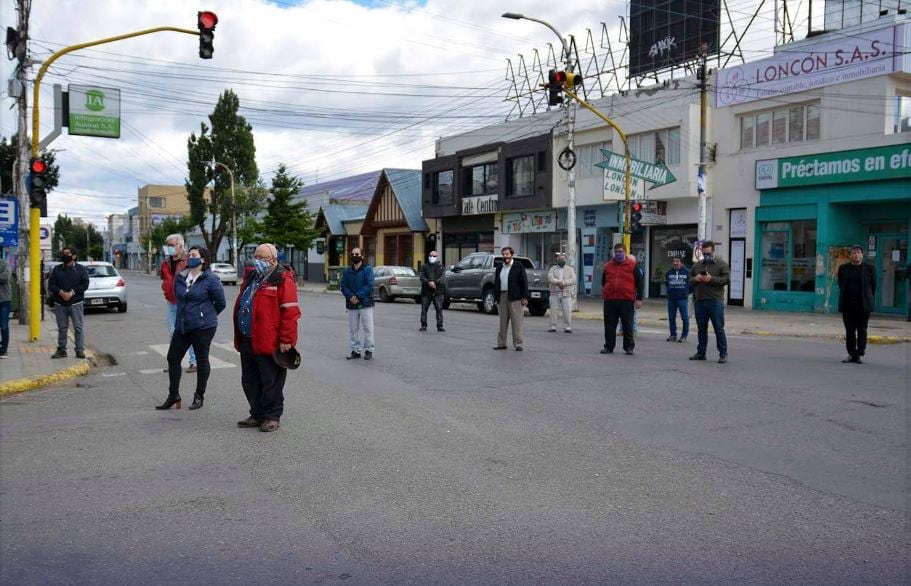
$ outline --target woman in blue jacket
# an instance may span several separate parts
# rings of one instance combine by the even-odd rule
[[[218,325],[218,314],[225,309],[226,303],[223,288],[219,278],[209,270],[211,256],[206,248],[195,246],[189,249],[186,269],[177,274],[174,283],[177,305],[177,313],[175,327],[168,352],[169,394],[165,402],[155,408],[163,411],[172,407],[181,408],[179,389],[181,374],[181,361],[191,345],[195,350],[197,361],[197,383],[191,410],[202,408],[208,378],[210,373],[209,349]]]

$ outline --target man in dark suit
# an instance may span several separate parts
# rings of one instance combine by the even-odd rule
[[[439,260],[436,250],[429,252],[428,263],[421,266],[419,273],[421,284],[421,304],[420,331],[427,331],[427,314],[430,304],[434,305],[436,316],[436,323],[438,332],[444,332],[442,307],[444,291],[445,271]]]
[[[848,355],[842,363],[861,363],[866,350],[868,321],[875,304],[876,281],[874,267],[863,260],[863,248],[857,244],[851,248],[849,263],[842,264],[839,268],[837,277],[840,294],[839,301],[839,310],[842,314],[846,332],[845,336]]]
[[[506,246],[501,251],[503,262],[495,271],[495,291],[498,297],[499,329],[495,350],[507,349],[506,340],[507,331],[511,320],[513,343],[516,351],[523,351],[522,326],[525,307],[528,303],[529,291],[527,276],[524,265],[513,259],[513,248]]]

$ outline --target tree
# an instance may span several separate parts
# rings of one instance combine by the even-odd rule
[[[167,237],[172,234],[184,234],[192,228],[191,220],[187,217],[177,218],[171,217],[167,217],[160,222],[156,227],[152,229],[151,234],[144,234],[141,239],[141,244],[144,250],[148,250],[150,246],[150,239],[153,254],[166,243]]]
[[[280,164],[272,181],[271,197],[268,202],[266,214],[262,221],[262,236],[265,241],[270,242],[279,247],[292,246],[300,250],[307,250],[318,236],[317,232],[314,228],[314,219],[312,213],[307,209],[305,201],[293,202],[292,198],[299,192],[304,183],[297,177],[289,175],[284,164]]]
[[[201,122],[199,135],[192,132],[188,140],[188,176],[186,183],[192,225],[199,226],[207,247],[215,256],[223,238],[230,230],[232,214],[230,183],[229,174],[222,169],[213,167],[212,162],[217,161],[229,167],[234,173],[237,215],[256,213],[259,204],[255,198],[258,181],[258,171],[255,160],[255,146],[251,126],[239,113],[239,99],[233,91],[227,89],[220,97],[209,119],[211,127]],[[214,179],[214,187],[210,190],[205,189]]]
[[[91,224],[77,223],[67,216],[60,214],[54,224],[52,244],[55,253],[66,247],[74,248],[79,252],[78,256],[81,261],[90,259],[99,260],[104,258],[104,248],[103,235]]]
[[[0,137],[0,187],[2,187],[2,193],[9,193],[14,191],[15,182],[13,176],[14,164],[17,158],[18,144],[18,133],[11,135],[9,140],[5,137]],[[59,166],[57,165],[54,151],[46,151],[42,153],[49,165],[49,168],[46,174],[47,182],[46,190],[49,194],[59,183]]]

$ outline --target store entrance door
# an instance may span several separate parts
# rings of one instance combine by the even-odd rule
[[[883,313],[905,314],[908,307],[908,281],[906,275],[906,270],[908,266],[908,239],[906,234],[877,234],[875,267],[877,276],[877,286],[875,298],[875,311]]]

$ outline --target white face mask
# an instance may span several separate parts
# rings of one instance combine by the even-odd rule
[[[430,256],[428,260],[429,260],[430,263],[434,263],[438,262],[438,257],[434,256]]]
[[[176,247],[169,245],[164,245],[163,248],[163,252],[165,256],[173,257],[176,253]]]

